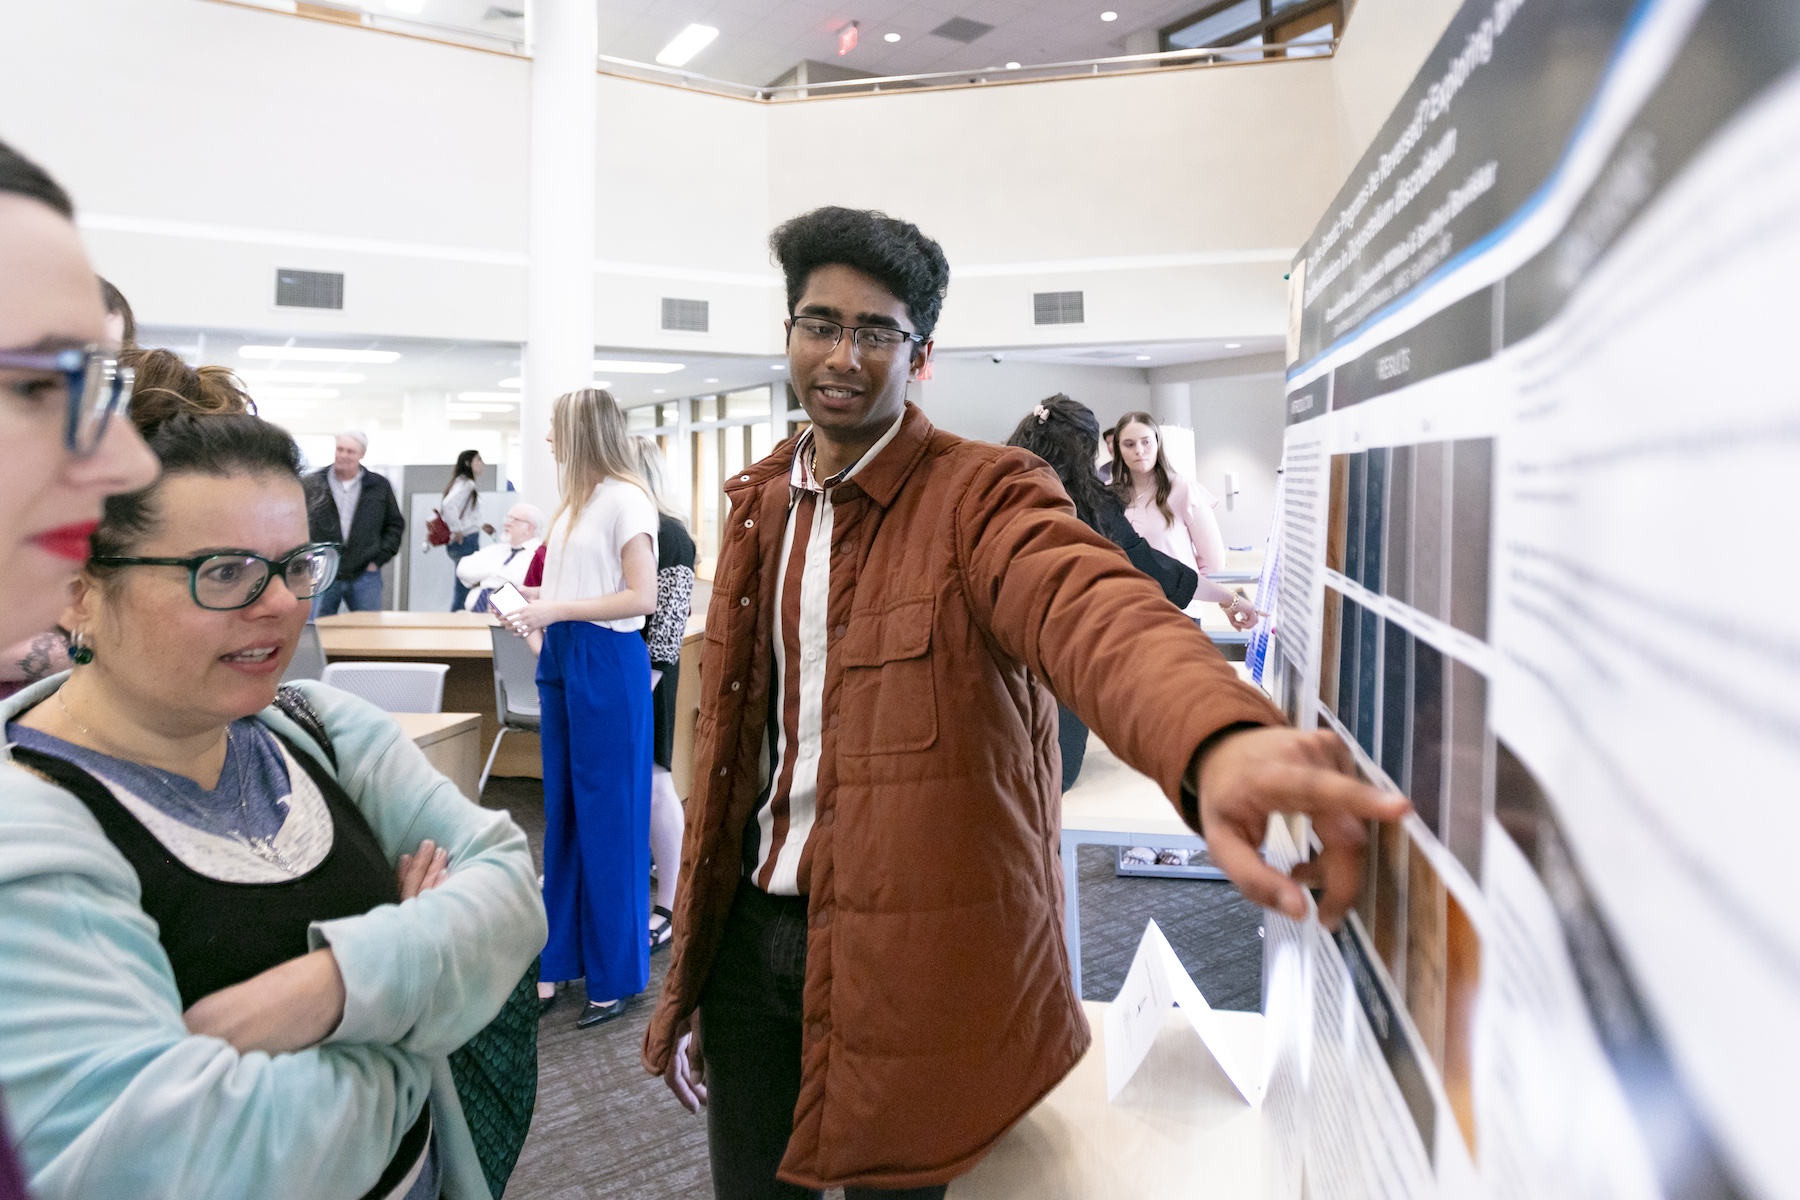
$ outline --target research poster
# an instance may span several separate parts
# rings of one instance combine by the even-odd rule
[[[1800,381],[1785,361],[1800,332],[1800,2],[1769,0],[1468,0],[1293,264],[1278,593],[1263,679],[1289,714],[1341,737],[1368,779],[1407,794],[1416,812],[1401,826],[1371,831],[1366,890],[1339,932],[1269,917],[1270,1124],[1292,1144],[1271,1151],[1270,1193],[1288,1197],[1800,1198],[1800,914],[1791,869],[1800,828]],[[1304,852],[1282,825],[1270,837],[1278,862]]]

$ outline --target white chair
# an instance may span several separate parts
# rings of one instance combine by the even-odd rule
[[[360,697],[391,713],[441,713],[445,678],[449,669],[448,664],[407,662],[334,662],[323,668],[322,682]]]
[[[303,628],[295,653],[282,679],[283,684],[302,679],[311,680],[321,680],[327,666],[326,659],[316,625],[309,621]]]
[[[526,640],[497,624],[491,628],[497,717],[499,728],[479,780],[477,798],[484,789],[506,731],[537,732],[540,726],[540,701],[535,680],[537,657]]]

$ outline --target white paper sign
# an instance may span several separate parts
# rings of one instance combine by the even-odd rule
[[[1171,1005],[1179,1007],[1213,1057],[1246,1102],[1254,1106],[1261,1103],[1265,1081],[1257,1062],[1233,1045],[1220,1026],[1222,1016],[1210,1007],[1154,921],[1150,921],[1120,992],[1109,1007],[1105,1019],[1106,1062],[1109,1103],[1126,1086],[1153,1045]]]

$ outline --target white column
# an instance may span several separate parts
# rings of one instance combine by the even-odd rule
[[[555,397],[591,384],[595,338],[596,110],[597,5],[594,0],[535,0],[531,5],[532,82],[531,95],[528,317],[521,410],[522,474],[516,485],[528,499],[553,512],[557,499],[555,465],[545,440]]]
[[[1186,382],[1172,383],[1152,383],[1152,414],[1161,425],[1192,428],[1190,385]]]

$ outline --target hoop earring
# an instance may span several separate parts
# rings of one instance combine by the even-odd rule
[[[71,662],[79,666],[89,665],[94,660],[94,651],[87,643],[85,635],[78,632],[73,632],[69,636]]]

